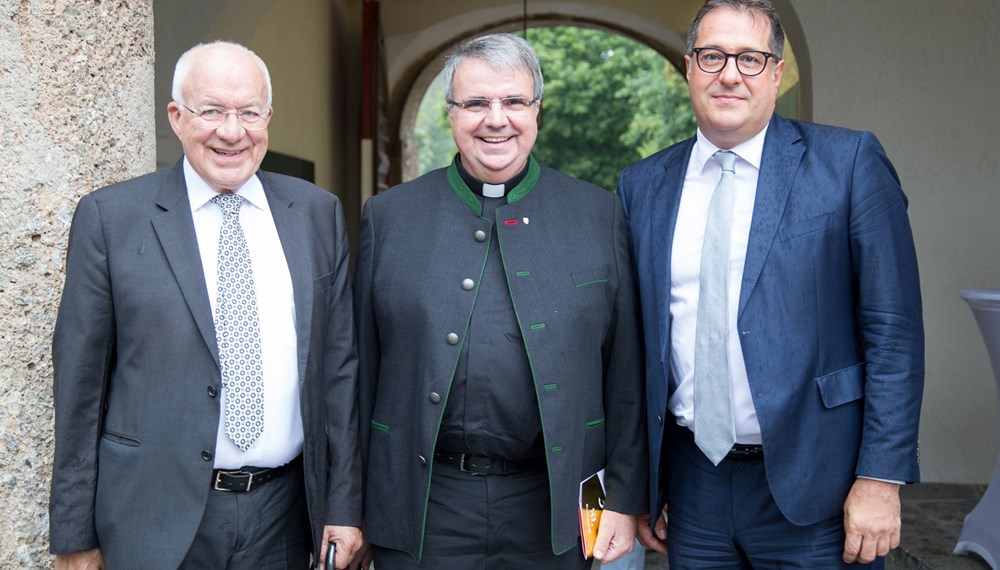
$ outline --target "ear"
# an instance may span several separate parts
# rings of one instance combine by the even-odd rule
[[[782,78],[785,61],[781,60],[775,64],[773,73],[775,85],[776,88],[780,86],[781,80]]]
[[[684,55],[685,65],[685,76],[687,81],[690,82],[693,62],[692,56],[689,54]]]
[[[181,113],[182,112],[179,104],[173,101],[171,101],[167,106],[168,119],[175,134],[179,137],[181,136],[181,129],[180,125]]]

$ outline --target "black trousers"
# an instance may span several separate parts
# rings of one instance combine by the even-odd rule
[[[505,475],[470,475],[448,465],[436,463],[432,477],[422,556],[419,563],[407,553],[375,546],[374,551],[375,569],[380,570],[436,569],[461,570],[509,570],[522,568],[536,570],[587,570],[592,562],[584,559],[579,545],[562,555],[554,555],[552,551],[550,525],[550,504],[547,473],[543,470]]]

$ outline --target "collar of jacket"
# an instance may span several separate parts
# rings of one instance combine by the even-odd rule
[[[482,216],[482,205],[477,197],[464,181],[458,172],[457,163],[458,157],[456,157],[447,169],[447,177],[449,184],[460,200],[478,216]],[[540,167],[533,156],[529,156],[528,171],[523,180],[507,194],[507,203],[511,204],[524,197],[536,184],[540,175]]]

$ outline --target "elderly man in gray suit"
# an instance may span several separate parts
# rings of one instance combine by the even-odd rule
[[[184,149],[184,157],[175,167],[107,187],[85,196],[78,205],[70,234],[66,279],[53,342],[56,443],[50,506],[50,535],[57,568],[164,569],[303,569],[324,556],[329,541],[338,545],[336,566],[345,568],[361,543],[361,474],[356,403],[356,362],[346,236],[340,204],[334,196],[304,181],[257,170],[267,150],[272,88],[265,63],[245,47],[226,42],[193,47],[177,61],[168,118]]]
[[[543,79],[535,51],[520,37],[501,33],[474,39],[457,48],[445,66],[446,101],[459,154],[451,165],[369,199],[364,209],[355,283],[361,378],[360,383],[363,447],[367,462],[365,528],[378,569],[498,568],[577,569],[591,566],[581,553],[578,495],[581,481],[604,467],[607,498],[593,556],[608,562],[632,549],[636,514],[643,511],[646,494],[642,356],[636,296],[622,207],[612,193],[540,165],[532,158]]]

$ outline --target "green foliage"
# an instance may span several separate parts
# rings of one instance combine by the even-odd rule
[[[623,36],[593,29],[573,27],[530,28],[526,37],[539,54],[546,82],[538,138],[533,152],[541,163],[611,190],[616,187],[618,175],[622,168],[694,133],[695,125],[683,76],[655,50]],[[439,75],[422,102],[415,135],[419,148],[421,173],[448,164],[455,151],[442,98]]]
[[[429,87],[422,100],[419,108],[414,131],[414,138],[418,151],[419,174],[449,165],[457,150],[453,139],[442,92],[443,74],[438,74]]]

